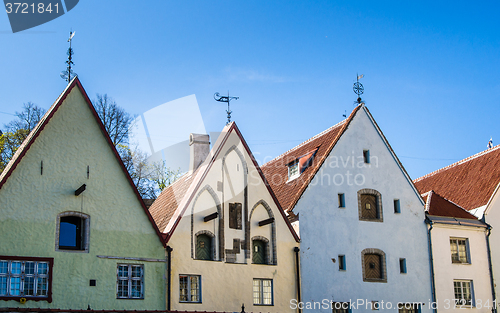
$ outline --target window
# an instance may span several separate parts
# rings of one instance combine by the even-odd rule
[[[338,196],[338,200],[339,208],[345,208],[345,197],[344,193],[339,193]]]
[[[359,219],[361,220],[368,221],[383,222],[382,205],[381,195],[378,191],[371,189],[363,189],[358,191],[358,201]]]
[[[338,256],[339,264],[339,270],[344,271],[346,270],[346,266],[345,255],[340,255]]]
[[[457,306],[473,306],[473,286],[472,281],[468,280],[454,280],[454,286],[455,302]]]
[[[399,261],[400,269],[400,273],[405,274],[407,273],[406,263],[406,259],[404,258],[400,258]]]
[[[0,299],[5,300],[18,300],[23,297],[28,300],[33,299],[37,300],[42,299],[51,302],[51,287],[53,258],[40,258],[30,257],[24,258],[20,257],[0,256]]]
[[[253,249],[252,263],[257,264],[267,264],[267,243],[262,240],[255,240],[255,238],[252,242],[253,244],[252,251]]]
[[[350,302],[333,302],[331,303],[332,307],[332,313],[349,313],[351,312],[350,307]]]
[[[398,199],[394,199],[394,213],[401,213],[400,208],[400,200]]]
[[[253,279],[253,301],[254,305],[273,305],[273,284],[272,279]]]
[[[368,282],[380,282],[387,283],[386,265],[385,254],[382,250],[378,249],[371,248],[367,248],[362,251],[362,263],[363,281]]]
[[[380,306],[379,301],[377,301],[373,300],[372,302],[371,300],[371,309],[374,310],[379,310],[380,308]]]
[[[418,313],[420,312],[421,304],[417,303],[398,303],[398,313]]]
[[[197,275],[179,275],[180,297],[180,302],[184,302],[201,303],[201,276]]]
[[[117,299],[144,299],[144,289],[143,284],[144,272],[143,265],[127,264],[118,264],[117,269]]]
[[[205,234],[201,234],[197,236],[196,237],[196,259],[203,260],[212,260],[212,238],[209,236]]]
[[[56,240],[56,251],[88,252],[89,232],[90,220],[89,215],[78,212],[65,212],[57,215]]]
[[[297,162],[290,164],[288,167],[288,176],[289,180],[291,180],[299,176],[299,162]]]
[[[468,249],[468,240],[465,238],[450,238],[450,245],[451,251],[452,263],[470,263]]]
[[[363,153],[364,163],[369,164],[370,162],[370,154],[369,150],[363,150]]]
[[[234,229],[242,229],[242,204],[240,203],[229,203],[229,228]]]

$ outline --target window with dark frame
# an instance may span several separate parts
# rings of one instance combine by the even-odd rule
[[[406,259],[404,258],[400,258],[399,261],[400,269],[400,273],[402,274],[406,274],[407,272],[406,263]]]
[[[144,269],[142,264],[117,264],[117,299],[144,299]]]
[[[229,228],[241,230],[242,228],[242,204],[240,203],[229,203]]]
[[[350,302],[331,302],[332,309],[332,313],[351,313],[350,306]]]
[[[338,193],[338,202],[339,208],[345,208],[345,197],[344,193]]]
[[[339,265],[339,270],[341,271],[345,271],[346,269],[346,264],[345,255],[338,255]]]
[[[265,279],[253,278],[253,305],[264,305],[273,306],[273,283],[272,279]]]
[[[370,154],[369,150],[363,150],[363,155],[364,163],[369,164],[370,162]]]
[[[44,300],[50,303],[52,300],[51,291],[53,258],[21,257],[14,257],[0,256],[0,300],[18,300],[22,298],[37,300]]]
[[[398,199],[394,199],[394,213],[401,213],[400,206],[400,200]]]
[[[180,290],[179,291],[180,297],[179,301],[181,302],[202,303],[201,292],[201,275],[179,275],[179,286]]]
[[[84,221],[81,217],[75,216],[64,216],[60,218],[59,243],[59,249],[68,250],[84,250],[84,245],[83,241],[84,237]]]

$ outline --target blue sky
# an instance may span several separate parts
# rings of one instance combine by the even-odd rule
[[[168,1],[82,0],[72,11],[50,22],[13,35],[5,12],[0,18],[0,126],[8,122],[23,103],[31,101],[47,110],[66,85],[59,75],[65,68],[67,40],[71,28],[76,32],[73,43],[75,70],[91,98],[97,93],[106,93],[130,113],[139,114],[163,103],[192,94],[196,95],[207,131],[216,132],[222,129],[226,122],[225,106],[213,100],[214,92],[228,92],[241,98],[232,104],[233,117],[260,163],[276,156],[340,121],[345,111],[351,112],[356,96],[351,89],[357,73],[366,75],[362,80],[365,88],[364,100],[411,177],[415,178],[486,149],[487,142],[492,136],[494,144],[500,143],[500,126],[497,122],[500,112],[499,94],[500,26],[498,1],[467,2],[404,1]],[[166,124],[173,118],[190,119],[187,114],[181,117],[164,116]]]

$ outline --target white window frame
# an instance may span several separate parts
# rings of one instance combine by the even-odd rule
[[[253,281],[253,304],[255,305],[268,306],[273,306],[274,304],[273,279],[259,278],[254,278]],[[269,286],[264,286],[264,282],[270,282],[270,298],[270,303],[264,303],[265,301],[264,295],[265,295],[264,287],[269,287]],[[256,298],[256,294],[258,294],[257,296]],[[256,289],[257,286],[257,291]]]
[[[180,275],[179,276],[179,302],[182,303],[202,303],[202,296],[201,279],[201,275],[196,275],[182,274]],[[192,293],[191,278],[197,278],[197,283],[198,287],[197,289],[198,295],[198,299],[193,300],[192,297],[193,297]],[[187,298],[187,300],[182,300],[181,298],[182,294],[181,290],[184,288],[181,288],[181,281],[182,277],[187,279],[186,286],[186,292],[185,294]]]
[[[19,298],[23,297],[29,299],[49,299],[50,296],[51,262],[43,260],[23,259],[3,259],[0,256],[0,299],[5,298]],[[28,278],[33,278],[33,295],[26,294],[24,289]],[[19,293],[12,294],[12,288],[15,280],[18,280],[19,286]],[[34,263],[33,273],[26,273],[26,263]],[[13,273],[12,266],[13,268],[13,264],[19,264],[19,273]],[[46,267],[44,272],[40,273],[39,272],[43,263]],[[41,286],[45,286],[45,288],[40,288]],[[6,286],[3,289],[2,286]]]
[[[116,299],[144,299],[144,268],[143,264],[125,264],[121,263],[117,265],[117,270],[116,274],[117,278],[116,289]],[[134,282],[139,282],[140,290],[140,296],[133,296],[133,288]],[[127,295],[120,295],[120,282],[126,282],[127,290]],[[120,267],[127,267],[127,276],[120,276]],[[134,276],[133,274],[133,268],[140,268],[140,276]]]
[[[299,162],[297,160],[288,165],[288,181],[290,181],[300,176]]]
[[[472,280],[455,280],[453,281],[454,295],[455,304],[458,308],[463,306],[468,307],[474,307],[475,303],[474,299],[473,282]],[[467,286],[469,289],[470,299],[469,301],[465,299],[465,293]],[[456,288],[456,284],[460,284],[460,292],[457,298]]]
[[[470,264],[469,242],[467,238],[450,237],[450,247],[451,257],[452,263],[457,264]],[[460,250],[461,242],[463,242],[464,250],[462,254]],[[454,259],[454,255],[458,255],[458,260]],[[453,253],[455,249],[456,253]]]

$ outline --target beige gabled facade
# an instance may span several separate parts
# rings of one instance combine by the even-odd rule
[[[270,189],[236,125],[232,123],[226,126],[202,164],[163,191],[150,210],[161,231],[167,236],[167,249],[171,249],[170,293],[167,292],[167,302],[172,310],[205,311],[241,311],[242,303],[248,312],[291,312],[289,300],[297,298],[297,265],[295,261],[298,238]]]

